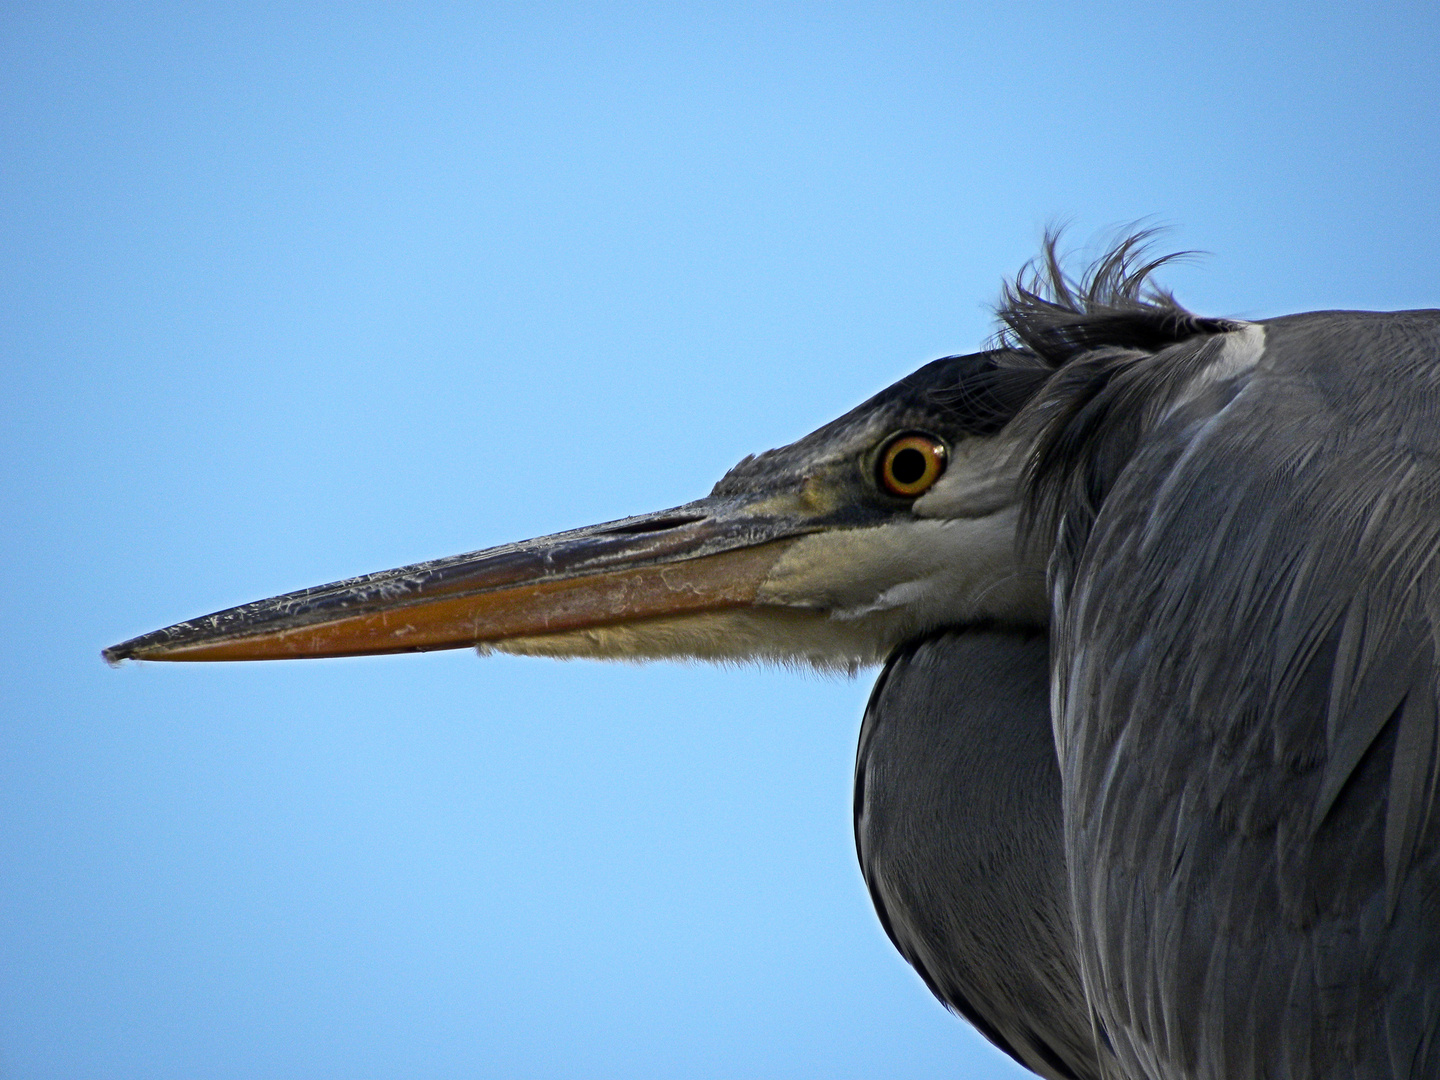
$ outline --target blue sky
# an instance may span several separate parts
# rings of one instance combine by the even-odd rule
[[[6,5],[0,18],[0,545],[10,570],[0,617],[0,1072],[9,1077],[1007,1077],[1021,1072],[933,1002],[882,935],[855,867],[848,812],[854,740],[869,683],[755,668],[566,664],[456,653],[277,665],[104,667],[99,648],[172,621],[300,586],[666,506],[701,495],[740,456],[794,439],[930,358],[981,346],[1001,279],[1033,254],[1045,225],[1065,220],[1078,244],[1136,218],[1172,227],[1167,244],[1209,252],[1165,278],[1196,311],[1254,317],[1318,308],[1440,305],[1440,8],[1419,2],[1376,5],[1067,4],[281,5]]]

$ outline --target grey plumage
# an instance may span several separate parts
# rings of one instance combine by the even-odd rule
[[[861,730],[855,774],[854,815],[857,852],[878,915],[889,937],[938,998],[966,1018],[1017,1061],[1051,1080],[1098,1080],[1100,1074],[1073,941],[1060,816],[1060,783],[1048,708],[1049,649],[1045,631],[981,627],[943,632],[905,646],[890,659],[872,693]]]
[[[1020,422],[1039,437],[1028,489],[1033,540],[1051,546],[1055,720],[1064,791],[1065,841],[1085,989],[1128,1077],[1415,1077],[1440,1075],[1440,831],[1437,827],[1437,637],[1440,607],[1440,312],[1380,313],[1323,312],[1231,326],[1197,325],[1195,337],[1162,348],[1107,347],[1094,336],[1075,348]],[[1011,322],[1026,335],[1024,303]]]

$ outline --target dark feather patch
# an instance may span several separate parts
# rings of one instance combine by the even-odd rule
[[[1153,352],[1197,336],[1234,330],[1238,324],[1228,320],[1198,317],[1180,306],[1171,293],[1153,284],[1154,271],[1190,253],[1175,253],[1151,258],[1149,251],[1157,231],[1150,228],[1125,237],[1077,279],[1064,271],[1058,231],[1047,232],[1041,255],[1004,286],[998,315],[1005,325],[999,336],[1002,346],[1030,351],[1055,368],[1068,363],[1082,354],[1097,349],[1133,349]]]
[[[930,390],[927,398],[954,416],[963,430],[975,435],[991,435],[1005,427],[1051,376],[1051,370],[1026,353],[1015,351],[997,351],[985,355],[982,363],[972,365],[963,378]]]

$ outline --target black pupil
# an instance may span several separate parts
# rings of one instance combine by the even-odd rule
[[[891,460],[891,472],[895,482],[903,486],[909,486],[918,482],[925,474],[928,462],[926,457],[919,449],[908,447],[898,451]]]

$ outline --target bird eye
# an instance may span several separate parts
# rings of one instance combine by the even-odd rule
[[[945,469],[947,453],[945,445],[932,437],[921,434],[907,434],[894,439],[882,453],[879,469],[879,479],[882,486],[890,494],[905,498],[914,498],[928,490],[938,479]]]

